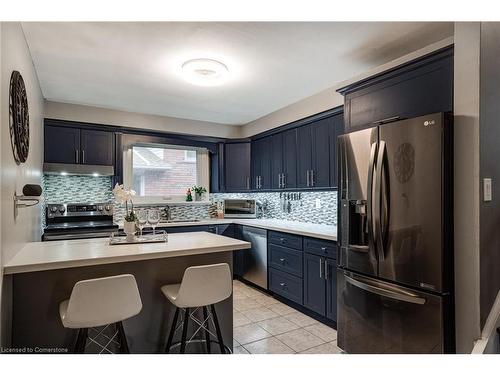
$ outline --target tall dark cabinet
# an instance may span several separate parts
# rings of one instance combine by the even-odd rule
[[[239,142],[235,143],[226,143],[224,146],[224,168],[225,190],[229,192],[235,192],[248,190],[250,187],[250,142]]]
[[[271,187],[271,137],[265,137],[252,141],[251,146],[251,188],[255,190],[269,190]]]
[[[282,133],[283,141],[283,169],[282,188],[288,188],[293,189],[297,188],[297,129],[290,129]]]

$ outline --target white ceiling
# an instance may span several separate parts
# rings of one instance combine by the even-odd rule
[[[116,23],[112,22],[90,23],[22,23],[45,99],[123,110],[236,125],[246,123],[321,91],[374,67],[452,35],[453,23],[354,23],[348,22],[306,23],[171,23]],[[217,59],[227,64],[232,78],[224,86],[204,87],[194,86],[184,81],[179,72],[181,64],[189,59],[203,57]]]

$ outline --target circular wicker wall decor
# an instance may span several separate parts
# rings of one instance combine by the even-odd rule
[[[9,120],[11,143],[15,160],[17,164],[24,163],[27,159],[29,151],[29,116],[27,95],[23,78],[18,71],[13,71],[11,76],[9,94]]]

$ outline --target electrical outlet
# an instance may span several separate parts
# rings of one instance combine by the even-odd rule
[[[492,201],[492,179],[490,178],[484,178],[483,181],[483,200],[486,202]]]
[[[320,209],[321,207],[321,202],[320,198],[316,198],[315,203],[315,207],[316,209]]]

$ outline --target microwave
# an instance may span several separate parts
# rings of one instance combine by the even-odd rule
[[[255,199],[224,199],[224,218],[257,218],[257,205]]]

